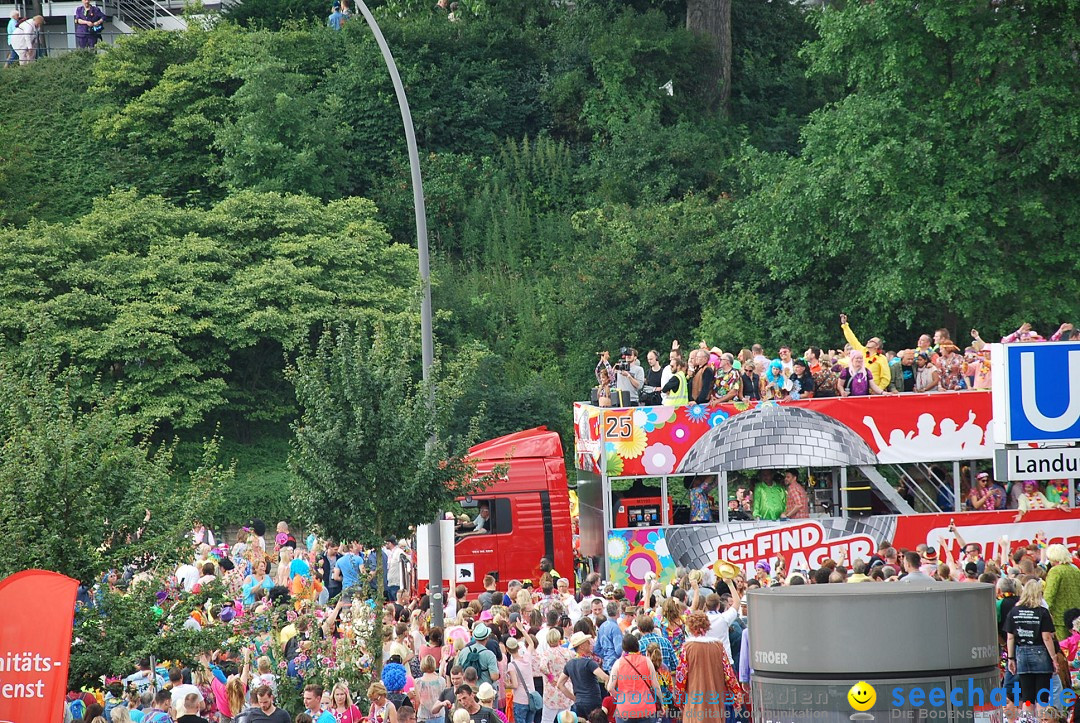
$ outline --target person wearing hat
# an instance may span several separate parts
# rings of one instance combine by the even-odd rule
[[[468,684],[463,683],[456,688],[455,692],[457,703],[452,716],[452,720],[457,721],[459,717],[459,711],[466,712],[471,723],[502,723],[490,705],[484,705],[480,697],[486,697],[489,703],[494,701],[495,692],[490,683],[480,683],[476,691]]]
[[[602,700],[598,683],[607,684],[609,676],[591,656],[592,650],[592,638],[585,633],[578,631],[571,637],[569,645],[577,656],[567,662],[561,675],[556,683],[556,687],[569,699],[574,701],[574,710],[580,719],[587,719],[590,713],[601,705]],[[566,686],[568,682],[572,684],[572,689]]]
[[[882,352],[880,339],[876,337],[869,338],[864,346],[849,327],[846,314],[840,314],[841,327],[846,339],[851,345],[852,349],[860,352],[864,355],[866,368],[871,372],[875,383],[882,391],[889,386],[891,379],[891,372],[887,358]]]
[[[14,47],[14,36],[21,19],[21,12],[17,9],[13,9],[10,14],[10,18],[7,27],[7,41],[9,48],[9,54],[5,62],[5,68],[19,60],[18,54]]]
[[[941,389],[947,391],[957,391],[967,389],[967,383],[964,374],[964,357],[959,352],[959,346],[947,340],[941,344],[938,358],[936,363],[940,371]]]
[[[936,549],[932,547],[927,546],[921,552],[921,564],[920,569],[926,574],[932,577],[937,573],[940,561]]]
[[[328,27],[337,31],[341,30],[346,18],[345,14],[342,11],[340,2],[336,0],[335,1],[332,6],[332,12],[329,16],[327,22]]]
[[[457,663],[464,670],[471,668],[476,670],[479,684],[487,683],[491,684],[499,680],[500,676],[497,659],[494,653],[485,646],[491,632],[486,624],[480,622],[475,625],[472,632],[473,640],[458,654]]]
[[[495,702],[496,692],[493,686],[487,683],[483,683],[478,686],[476,696],[482,710],[477,713],[483,721],[484,710],[489,710],[493,712],[498,720],[502,723],[506,723],[506,719],[502,713],[497,707]]]

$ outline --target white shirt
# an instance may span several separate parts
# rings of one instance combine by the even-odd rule
[[[13,35],[12,42],[12,49],[19,51],[26,51],[34,48],[38,32],[37,27],[31,18],[19,23]]]
[[[734,605],[723,613],[717,612],[708,612],[707,615],[710,621],[710,629],[705,637],[720,641],[723,645],[730,661],[733,659],[730,645],[729,628],[731,624],[735,621],[738,615],[738,610]]]
[[[582,615],[581,608],[573,596],[568,592],[563,596],[559,596],[559,601],[565,609],[568,617],[570,617],[572,624],[576,624],[581,619]]]
[[[175,574],[178,581],[186,592],[190,592],[198,579],[199,579],[200,573],[194,565],[186,563],[180,565],[177,569]]]
[[[387,583],[389,587],[402,587],[402,568],[401,559],[403,552],[401,548],[395,547],[388,551],[386,563],[387,565]]]
[[[171,700],[172,706],[178,713],[184,710],[184,701],[187,695],[194,693],[199,697],[200,703],[203,699],[202,694],[196,686],[189,684],[182,684],[171,689]]]
[[[670,364],[663,366],[660,386],[661,390],[667,383],[675,375],[671,368]]]

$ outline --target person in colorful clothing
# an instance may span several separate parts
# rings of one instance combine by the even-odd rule
[[[939,359],[937,363],[940,371],[941,389],[945,391],[958,391],[967,389],[967,383],[964,374],[964,358],[959,352],[959,348],[951,342],[945,342],[941,346]]]
[[[690,522],[712,522],[712,512],[709,497],[709,488],[713,478],[709,476],[701,476],[694,479],[688,490],[690,502]]]
[[[547,632],[539,653],[539,664],[538,669],[543,679],[543,694],[544,705],[541,719],[541,723],[552,723],[559,712],[567,709],[574,703],[570,698],[566,697],[556,684],[567,662],[575,657],[573,651],[563,645],[563,634],[559,628],[549,628]]]
[[[881,340],[876,337],[869,338],[864,346],[848,325],[846,313],[840,315],[841,328],[847,341],[851,344],[852,349],[860,352],[864,355],[866,368],[873,374],[874,383],[883,390],[889,386],[891,379],[891,371],[887,357],[881,352]]]
[[[971,490],[968,497],[968,504],[970,509],[985,511],[994,511],[998,509],[998,498],[990,484],[989,474],[985,472],[977,474],[976,484]]]
[[[715,373],[715,382],[714,401],[722,403],[734,400],[741,392],[741,380],[738,370],[734,369],[734,355],[730,353],[725,353],[720,356],[718,369]]]
[[[683,617],[684,609],[683,603],[678,598],[668,598],[663,603],[661,616],[657,621],[659,629],[670,644],[674,654],[677,658],[686,639],[686,631]]]
[[[1080,607],[1080,570],[1074,565],[1068,548],[1061,544],[1053,544],[1046,549],[1046,557],[1051,566],[1046,575],[1044,596],[1053,621],[1058,639],[1063,640],[1071,632],[1066,624],[1065,617],[1066,611]]]
[[[1033,480],[1025,480],[1022,484],[1022,491],[1017,500],[1017,514],[1013,522],[1019,522],[1022,518],[1024,514],[1030,510],[1047,509],[1051,509],[1053,506],[1044,494],[1039,488],[1038,482]]]
[[[75,10],[75,33],[76,47],[80,49],[93,49],[102,36],[102,32],[105,21],[105,15],[101,10],[92,4],[90,0],[82,0],[82,5]],[[214,544],[211,537],[210,544]]]
[[[879,395],[884,393],[884,389],[876,384],[871,370],[866,367],[864,354],[857,350],[852,350],[849,355],[849,367],[841,371],[838,384],[838,391],[841,397]]]
[[[371,723],[397,723],[397,715],[395,706],[388,698],[387,689],[382,682],[374,682],[368,687],[367,696],[370,702],[369,714],[367,720]]]
[[[784,514],[787,508],[787,494],[784,488],[775,483],[774,472],[770,470],[760,470],[760,480],[754,491],[753,500],[753,515],[755,519],[764,520],[777,520]]]
[[[790,519],[801,519],[809,517],[809,498],[807,493],[800,483],[797,471],[788,469],[785,473],[786,495],[786,508],[784,516]]]

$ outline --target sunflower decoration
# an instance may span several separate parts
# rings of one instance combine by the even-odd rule
[[[634,459],[641,456],[648,444],[648,440],[647,435],[643,427],[636,425],[632,425],[630,434],[628,437],[614,441],[614,446],[616,454],[624,459]]]

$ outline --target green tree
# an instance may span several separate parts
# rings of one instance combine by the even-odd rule
[[[295,436],[289,462],[295,478],[294,497],[298,514],[338,539],[355,540],[378,547],[384,539],[409,535],[410,527],[428,522],[457,497],[483,490],[494,478],[475,476],[473,467],[461,454],[468,446],[469,438],[450,439],[448,433],[461,393],[455,380],[463,377],[469,364],[459,365],[452,375],[436,364],[430,386],[417,381],[410,361],[415,358],[416,342],[401,322],[378,324],[370,336],[360,328],[341,326],[325,331],[314,348],[304,352],[286,374],[293,383],[302,414],[294,426]]]
[[[229,598],[224,585],[219,581],[203,585],[199,593],[160,602],[156,593],[169,587],[166,576],[160,575],[150,579],[139,579],[123,592],[115,592],[106,588],[98,596],[95,607],[82,607],[77,611],[74,623],[69,673],[69,689],[100,688],[103,674],[122,677],[134,671],[136,663],[142,658],[153,656],[156,661],[178,661],[183,665],[195,667],[202,653],[228,647],[228,637],[236,632],[232,627],[220,624],[207,625],[197,631],[182,627],[192,610],[203,609],[206,602],[218,603]]]
[[[145,425],[187,430],[209,419],[279,422],[292,415],[291,391],[283,378],[283,355],[319,333],[323,324],[339,319],[352,321],[398,312],[411,303],[416,274],[414,251],[389,242],[370,202],[355,198],[324,204],[310,197],[241,192],[209,209],[182,209],[159,198],[140,198],[127,191],[102,200],[79,222],[0,231],[0,266],[12,271],[0,278],[0,296],[7,312],[0,321],[0,335],[15,345],[44,318],[53,320],[47,332],[83,385],[95,378]]]
[[[167,564],[181,555],[176,543],[207,508],[219,485],[228,481],[234,472],[217,461],[217,440],[205,441],[201,463],[188,474],[178,474],[172,462],[172,447],[155,446],[148,440],[150,431],[124,412],[121,398],[94,389],[76,399],[71,392],[72,374],[59,372],[56,354],[33,342],[28,353],[17,362],[7,355],[0,356],[0,533],[10,546],[0,561],[0,576],[33,567],[55,570],[90,584],[105,570],[151,559]]]
[[[835,328],[834,314],[845,310],[865,333],[883,333],[888,340],[910,339],[910,330],[946,326],[1013,328],[1026,318],[1044,328],[1076,315],[1080,292],[1074,248],[1080,233],[1080,83],[1074,56],[1080,29],[1080,3],[1043,0],[1024,5],[934,0],[913,6],[896,3],[853,3],[815,15],[820,38],[807,46],[813,73],[840,76],[851,91],[844,99],[815,113],[802,131],[803,151],[797,158],[749,153],[735,243],[753,243],[770,278],[784,286],[773,308],[799,312],[785,320],[788,328]],[[803,281],[813,279],[812,293]]]

